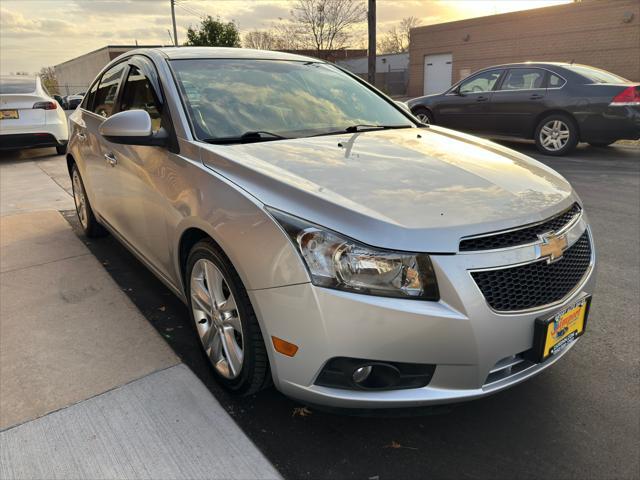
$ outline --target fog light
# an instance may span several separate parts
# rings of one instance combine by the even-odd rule
[[[371,373],[372,369],[372,366],[368,365],[370,366],[363,366],[358,368],[354,370],[352,377],[354,382],[357,384],[359,384],[363,382],[368,378]]]

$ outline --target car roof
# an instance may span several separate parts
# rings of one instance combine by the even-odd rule
[[[499,68],[527,67],[547,67],[551,66],[562,67],[567,67],[576,64],[572,64],[567,62],[546,62],[526,61],[528,62],[511,63],[495,65],[478,70],[478,71]]]
[[[127,51],[124,55],[159,53],[166,58],[171,60],[180,59],[196,59],[200,58],[219,59],[254,59],[277,60],[304,61],[323,62],[323,60],[311,57],[284,52],[241,48],[217,47],[186,47],[147,48]]]

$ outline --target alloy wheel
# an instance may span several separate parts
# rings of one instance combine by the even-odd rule
[[[570,137],[570,128],[564,121],[555,119],[557,120],[552,120],[544,124],[539,133],[541,146],[550,151],[558,151],[563,149],[569,141]]]
[[[431,124],[430,119],[428,115],[424,113],[418,113],[416,116],[417,119],[424,124]]]
[[[232,379],[237,378],[240,374],[242,369],[244,356],[244,341],[242,325],[234,296],[224,275],[214,263],[206,259],[200,259],[193,265],[190,281],[191,307],[198,334],[204,349],[211,363],[218,373],[225,378]]]
[[[73,170],[72,182],[74,201],[77,214],[82,227],[86,230],[88,227],[88,218],[86,194],[77,168]]]

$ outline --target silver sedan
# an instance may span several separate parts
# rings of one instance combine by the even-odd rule
[[[189,306],[194,328],[214,373],[225,387],[240,394],[251,394],[272,383],[285,394],[309,403],[362,408],[416,406],[477,398],[516,384],[546,369],[568,351],[585,331],[595,278],[595,254],[590,228],[580,200],[565,179],[549,168],[525,156],[491,142],[443,128],[421,124],[403,107],[351,74],[318,59],[277,52],[217,48],[138,49],[118,57],[103,69],[70,119],[71,134],[67,157],[78,215],[87,236],[112,233]]]

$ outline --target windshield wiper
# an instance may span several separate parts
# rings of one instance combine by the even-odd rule
[[[355,124],[339,130],[335,130],[324,132],[319,134],[311,135],[314,137],[318,136],[333,135],[347,133],[357,133],[361,132],[394,129],[412,128],[412,125],[408,124],[400,125],[395,125]]]
[[[229,137],[211,138],[203,139],[204,142],[216,144],[252,143],[256,142],[288,139],[290,138],[278,134],[266,131],[248,131],[239,136]]]
[[[404,128],[410,128],[412,125],[387,125],[365,124],[355,124],[357,125],[352,125],[345,128],[344,132],[350,133],[354,133],[375,130],[397,129]]]

